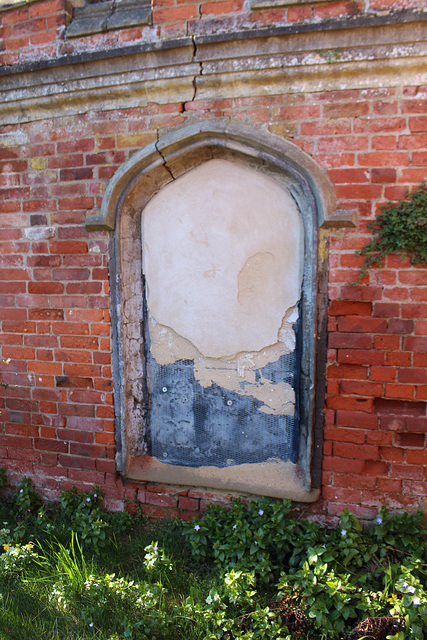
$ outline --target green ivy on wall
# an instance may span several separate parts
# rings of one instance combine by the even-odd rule
[[[417,189],[412,192],[408,191],[405,198],[395,203],[391,202],[381,207],[382,211],[367,227],[373,232],[373,239],[355,254],[365,257],[364,264],[358,278],[354,284],[358,284],[370,268],[383,266],[385,257],[390,254],[402,253],[409,256],[412,265],[427,264],[427,185],[424,180]]]

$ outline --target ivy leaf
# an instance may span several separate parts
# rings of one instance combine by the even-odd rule
[[[353,284],[359,284],[362,279],[371,267],[382,267],[385,257],[390,254],[402,253],[409,256],[412,265],[427,264],[427,185],[424,180],[414,192],[407,192],[405,199],[395,203],[391,202],[381,207],[382,211],[373,222],[369,223],[368,228],[373,232],[373,238],[361,250],[356,251],[356,255],[365,256],[364,264],[358,278]]]

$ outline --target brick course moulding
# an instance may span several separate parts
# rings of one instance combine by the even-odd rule
[[[0,124],[22,123],[46,118],[83,113],[89,109],[132,108],[153,102],[162,104],[214,99],[218,96],[229,98],[322,91],[326,86],[330,90],[364,89],[368,87],[401,86],[403,76],[408,86],[425,84],[425,69],[427,12],[404,12],[384,16],[364,16],[350,20],[329,20],[215,34],[201,32],[177,39],[154,40],[126,46],[85,51],[8,66],[0,67],[2,90],[0,101]]]

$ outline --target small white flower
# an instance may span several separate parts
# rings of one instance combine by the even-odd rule
[[[200,529],[200,527],[198,524],[194,526],[194,529],[197,531],[201,530]]]
[[[258,513],[261,517],[263,515],[264,511],[261,509],[259,509]]]
[[[19,493],[23,493],[23,489],[20,489]]]
[[[93,627],[93,623],[91,622],[89,625],[89,627]]]
[[[404,588],[408,587],[408,584],[405,580],[402,585]]]
[[[93,497],[96,498],[97,497],[97,493],[94,493]]]
[[[421,601],[419,597],[414,597],[413,600],[413,604],[416,605],[420,605],[421,603]]]
[[[88,502],[92,501],[91,500],[89,496],[86,500]]]
[[[376,519],[376,522],[381,525],[383,521],[381,517],[379,515]]]
[[[234,531],[237,527],[237,526],[235,523],[232,528]]]
[[[408,586],[408,592],[413,594],[413,592],[414,594],[416,590],[415,587],[411,586]]]
[[[213,601],[211,595],[209,595],[206,599],[206,603],[209,604],[211,604]]]
[[[341,536],[345,537],[347,533],[348,532],[344,529],[342,529],[341,532]]]

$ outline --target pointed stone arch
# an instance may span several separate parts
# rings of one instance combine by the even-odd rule
[[[196,122],[160,134],[158,140],[133,155],[116,173],[108,185],[100,213],[87,218],[87,229],[107,229],[111,231],[110,249],[110,275],[113,334],[113,368],[116,420],[117,468],[123,475],[132,479],[242,491],[259,494],[291,498],[300,501],[314,501],[319,494],[318,463],[314,454],[319,448],[319,437],[315,434],[322,422],[324,357],[319,345],[324,339],[325,302],[320,282],[324,276],[324,263],[319,256],[319,227],[335,224],[337,218],[348,222],[348,212],[337,216],[335,194],[325,171],[307,154],[291,142],[237,124],[219,120]],[[299,396],[300,411],[298,452],[296,461],[288,464],[275,480],[249,480],[253,474],[208,471],[158,463],[147,454],[147,416],[148,394],[146,382],[146,361],[144,353],[144,315],[145,295],[142,265],[141,214],[152,198],[171,182],[212,159],[220,159],[248,167],[272,179],[291,194],[301,215],[304,231],[304,261],[301,306],[301,350]]]

